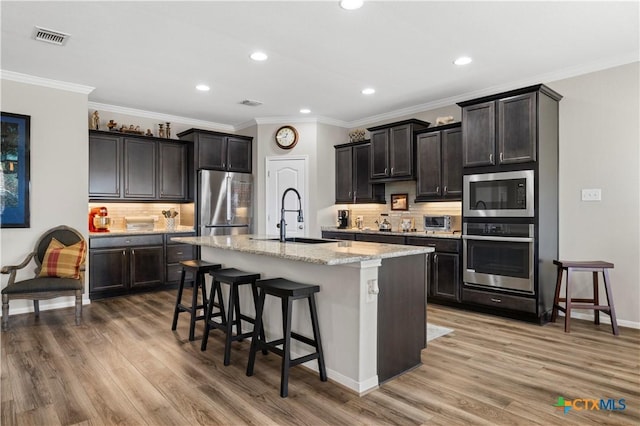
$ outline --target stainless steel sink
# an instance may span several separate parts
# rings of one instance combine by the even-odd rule
[[[319,239],[300,237],[286,237],[285,242],[299,243],[306,244],[313,244],[330,243],[337,242],[337,240],[323,239]],[[279,241],[279,238],[268,238],[264,240],[273,241]],[[251,239],[256,239],[255,237]]]

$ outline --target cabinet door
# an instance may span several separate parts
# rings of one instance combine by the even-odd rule
[[[529,93],[523,95],[502,99],[498,101],[498,136],[499,160],[500,164],[508,164],[536,161],[536,101],[537,93]]]
[[[447,253],[442,253],[436,252],[433,256],[432,272],[433,270],[431,294],[435,297],[456,301],[460,301],[460,287],[459,258],[459,254]]]
[[[112,198],[120,198],[120,193],[121,149],[121,141],[119,137],[115,136],[91,135],[89,138],[89,197]]]
[[[89,258],[90,264],[90,279],[89,283],[90,293],[101,292],[111,290],[122,290],[127,288],[128,282],[128,268],[129,260],[128,249],[124,248],[118,248],[116,249],[109,249],[91,250]]]
[[[156,197],[156,172],[157,142],[141,140],[124,138],[124,158],[125,162],[124,171],[125,191],[124,198],[148,199],[152,199]]]
[[[394,127],[390,129],[389,149],[389,176],[394,177],[413,176],[413,155],[412,144],[413,142],[412,125],[403,125]]]
[[[252,142],[253,141],[241,138],[227,137],[227,153],[226,166],[227,170],[232,172],[251,173],[252,169]]]
[[[374,193],[373,186],[370,182],[370,144],[353,146],[353,189],[356,202],[374,201]]]
[[[342,147],[335,150],[335,167],[336,171],[335,178],[335,197],[336,203],[353,203],[353,172],[352,168],[353,160],[353,147]]]
[[[463,151],[463,167],[469,167],[491,165],[495,165],[495,102],[491,101],[475,105],[464,107],[462,111]]]
[[[186,199],[187,195],[187,148],[185,144],[160,142],[158,147],[159,151],[159,199]]]
[[[460,128],[443,130],[441,135],[442,161],[442,184],[443,188],[442,195],[447,198],[454,199],[461,199],[462,195],[462,183],[463,179],[462,162],[462,132]]]
[[[370,178],[384,178],[388,176],[389,152],[389,134],[388,129],[375,131],[370,133],[371,143],[370,161],[371,167],[370,174]]]
[[[165,267],[164,256],[164,251],[162,246],[156,246],[152,247],[139,247],[130,249],[131,263],[131,276],[130,282],[132,288],[160,285],[164,282],[164,271]]]
[[[441,183],[442,179],[441,160],[441,132],[435,132],[431,133],[426,133],[418,135],[416,143],[417,169],[417,178],[416,197],[439,197],[442,193]]]
[[[198,134],[198,169],[221,170],[226,170],[226,137],[222,136],[203,134]]]

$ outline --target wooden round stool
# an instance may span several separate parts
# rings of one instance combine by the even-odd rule
[[[608,270],[614,267],[613,263],[602,261],[564,261],[554,260],[553,264],[557,265],[558,272],[551,322],[555,322],[559,310],[565,313],[565,332],[570,332],[570,318],[572,309],[590,309],[594,310],[594,324],[600,324],[599,313],[601,311],[610,315],[613,334],[617,336],[619,332],[617,324]],[[571,273],[577,271],[592,272],[593,280],[593,298],[571,298]],[[598,277],[599,272],[603,274],[603,279],[607,300],[607,305],[600,305],[599,300]],[[560,299],[561,288],[563,273],[566,269],[567,275],[565,297]],[[565,308],[559,305],[560,302],[565,302]]]

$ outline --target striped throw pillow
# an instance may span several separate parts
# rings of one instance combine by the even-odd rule
[[[54,277],[79,279],[80,275],[80,266],[84,263],[86,255],[86,242],[82,240],[75,244],[67,246],[54,238],[52,238],[43,258],[42,266],[39,277]]]

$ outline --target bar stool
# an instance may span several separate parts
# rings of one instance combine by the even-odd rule
[[[590,309],[594,310],[594,324],[600,325],[599,312],[601,311],[610,315],[613,334],[617,336],[619,333],[615,312],[608,270],[614,267],[613,263],[602,261],[562,261],[554,260],[553,264],[557,265],[558,272],[551,322],[555,322],[559,310],[565,313],[565,332],[570,332],[570,318],[572,309]],[[593,298],[571,298],[571,273],[576,271],[592,272],[593,282]],[[598,273],[603,273],[603,278],[607,301],[607,305],[599,305]],[[567,275],[565,294],[564,298],[560,297],[562,278],[566,269]],[[559,305],[560,302],[565,302],[565,308]]]
[[[255,325],[255,319],[241,313],[240,306],[240,300],[238,296],[239,286],[247,284],[251,285],[255,307],[258,300],[258,295],[256,286],[256,282],[260,277],[260,273],[254,273],[246,272],[233,268],[227,268],[211,271],[210,274],[213,278],[213,282],[209,302],[206,313],[205,328],[201,346],[202,351],[206,350],[209,334],[211,328],[220,329],[226,333],[224,356],[224,366],[229,365],[230,361],[231,343],[234,341],[239,341],[252,336],[253,332],[242,333],[242,320],[243,320]],[[224,306],[221,289],[221,283],[225,283],[230,285],[227,314],[225,319]],[[219,322],[212,320],[219,315],[223,319]],[[236,326],[236,335],[234,336],[232,332],[234,323]],[[221,312],[214,313],[213,308],[217,306]],[[215,301],[217,295],[218,302]]]
[[[256,322],[253,333],[246,375],[253,376],[256,352],[261,349],[270,351],[282,357],[280,396],[284,398],[288,396],[288,385],[289,369],[294,366],[314,359],[318,360],[319,373],[321,381],[327,381],[327,377],[319,330],[317,313],[314,294],[320,291],[319,286],[299,283],[279,278],[258,281],[257,286],[261,291],[256,316]],[[281,298],[282,305],[283,327],[283,338],[267,342],[264,336],[264,328],[262,316],[266,294]],[[312,339],[291,331],[292,309],[292,301],[307,298],[309,305],[313,335]],[[316,352],[295,359],[291,359],[290,347],[291,337],[315,348]],[[282,349],[277,348],[278,345],[283,345]]]
[[[198,316],[197,309],[205,309],[207,305],[207,301],[204,274],[212,271],[221,268],[221,264],[215,264],[200,260],[187,260],[179,262],[182,266],[181,278],[176,301],[172,325],[172,330],[176,330],[178,319],[178,315],[183,312],[190,312],[190,318],[189,341],[195,340],[195,325],[196,321],[204,319],[204,315]],[[184,288],[186,272],[187,270],[193,273],[194,279],[191,306],[186,306],[181,303]],[[202,298],[202,305],[197,304],[199,288],[201,290]]]

